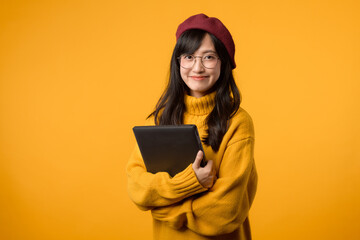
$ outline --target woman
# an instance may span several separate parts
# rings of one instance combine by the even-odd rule
[[[200,150],[194,162],[181,172],[171,178],[168,173],[162,172],[154,174],[147,172],[138,148],[134,151],[127,165],[128,187],[130,197],[141,210],[152,210],[154,239],[251,239],[250,227],[248,217],[249,210],[255,195],[257,183],[257,174],[253,158],[254,138],[253,124],[251,118],[240,106],[240,95],[231,71],[236,67],[234,59],[235,48],[232,36],[218,18],[210,18],[203,14],[199,14],[189,18],[179,25],[176,35],[177,41],[171,60],[170,77],[168,85],[156,106],[155,110],[149,117],[151,124],[166,125],[194,124],[198,126],[199,133],[202,138],[205,155],[208,160],[206,167],[199,167],[203,154]]]

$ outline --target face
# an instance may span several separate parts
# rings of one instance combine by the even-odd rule
[[[220,58],[214,68],[210,69],[205,68],[202,64],[200,58],[196,58],[196,60],[192,68],[186,68],[180,67],[180,74],[183,80],[190,90],[190,95],[199,98],[207,94],[214,85],[219,78],[220,74],[221,65]],[[192,55],[197,56],[202,56],[208,53],[216,53],[214,45],[209,34],[206,34],[204,37],[200,46]]]

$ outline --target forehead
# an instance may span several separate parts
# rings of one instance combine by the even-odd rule
[[[205,35],[202,41],[200,46],[199,47],[194,53],[195,54],[209,53],[210,52],[216,53],[215,47],[211,38],[209,34],[205,34]]]

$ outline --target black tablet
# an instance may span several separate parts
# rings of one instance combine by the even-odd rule
[[[134,133],[144,161],[147,171],[152,173],[163,172],[168,172],[172,176],[173,176],[185,169],[189,164],[194,162],[196,156],[199,150],[203,150],[202,146],[196,125],[170,125],[168,126],[137,126],[133,128]],[[204,160],[203,158],[202,167],[204,164]]]

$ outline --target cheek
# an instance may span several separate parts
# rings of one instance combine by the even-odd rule
[[[216,70],[215,72],[214,70],[213,76],[214,74],[214,78],[216,79],[216,81],[219,79],[221,71],[220,73],[220,68],[219,66]]]
[[[187,70],[182,68],[180,68],[180,75],[183,81],[185,81],[187,78]]]
[[[218,73],[217,71],[216,77],[216,81],[219,79],[220,75],[220,70]]]

